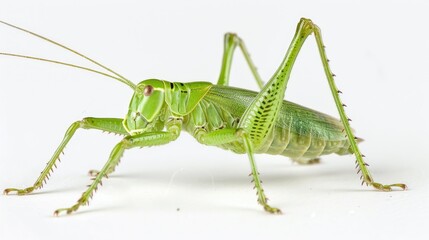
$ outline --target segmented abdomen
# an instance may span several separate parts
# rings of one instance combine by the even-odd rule
[[[318,137],[309,135],[302,135],[292,132],[288,129],[279,127],[275,127],[272,134],[271,133],[264,143],[256,152],[259,153],[264,153],[276,155],[281,155],[289,157],[295,160],[305,160],[314,159],[320,156],[335,153],[342,155],[345,154],[350,154],[349,148],[350,146],[348,140],[332,140],[322,139]]]
[[[263,153],[287,156],[295,160],[303,160],[316,158],[322,155],[334,153],[342,155],[352,153],[349,149],[349,143],[343,131],[343,126],[339,120],[326,114],[302,106],[288,101],[283,101],[279,113],[272,130],[268,134],[263,142],[258,144],[254,145],[255,153]],[[184,120],[184,129],[195,137],[202,132],[209,132],[224,128],[236,128],[241,117],[246,109],[257,94],[256,92],[242,89],[214,85],[205,97],[198,103],[196,107]],[[241,142],[234,142],[217,146],[226,149],[231,150],[237,153],[245,153],[244,148]]]

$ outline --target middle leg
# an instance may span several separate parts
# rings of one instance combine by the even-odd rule
[[[238,152],[246,152],[251,166],[251,174],[253,178],[254,188],[256,189],[258,197],[258,203],[262,205],[267,212],[277,214],[282,212],[279,208],[272,207],[267,203],[268,199],[265,194],[262,186],[262,182],[259,175],[254,157],[254,148],[250,139],[243,129],[221,129],[209,133],[205,133],[197,134],[197,140],[201,143],[206,145],[217,146],[230,143],[237,142],[241,142],[242,144],[239,149],[234,149]]]

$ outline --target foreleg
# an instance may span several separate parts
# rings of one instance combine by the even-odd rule
[[[181,129],[181,122],[177,124],[173,122],[173,124],[167,126],[167,132],[147,132],[132,136],[127,136],[113,148],[108,160],[98,174],[93,178],[93,182],[78,200],[76,204],[68,208],[64,208],[58,209],[54,212],[54,215],[58,215],[62,212],[66,212],[68,214],[78,210],[80,206],[87,205],[90,199],[98,188],[99,185],[102,185],[102,178],[107,176],[108,172],[113,168],[120,159],[126,149],[130,149],[136,147],[144,147],[161,145],[166,144],[170,142],[175,140],[179,136]]]
[[[81,128],[86,129],[96,129],[108,132],[110,132],[122,135],[128,135],[122,124],[123,119],[111,118],[84,118],[83,120],[74,122],[68,129],[65,134],[64,138],[43,170],[40,175],[32,186],[22,189],[12,188],[8,188],[4,190],[4,194],[8,194],[15,191],[19,195],[23,195],[28,194],[32,192],[36,189],[42,188],[43,184],[48,180],[51,173],[56,165],[57,161],[60,161],[60,155],[63,151],[66,146],[75,133],[77,129]]]

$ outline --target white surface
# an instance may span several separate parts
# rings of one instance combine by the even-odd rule
[[[0,196],[0,239],[74,239],[78,238],[117,239],[211,239],[239,237],[243,239],[308,239],[313,238],[346,239],[425,239],[429,209],[428,168],[428,97],[429,81],[428,62],[429,50],[427,25],[429,5],[426,1],[328,1],[322,3],[306,1],[266,1],[262,4],[245,1],[215,1],[208,3],[197,1],[159,1],[148,3],[137,1],[123,1],[119,4],[104,0],[84,4],[76,1],[61,4],[56,1],[17,3],[2,0],[0,18],[57,40],[102,62],[136,82],[148,78],[158,78],[174,81],[216,80],[220,65],[224,31],[237,32],[245,41],[262,76],[266,79],[274,72],[284,55],[300,17],[309,17],[320,26],[339,88],[344,92],[342,98],[348,106],[347,112],[358,135],[366,140],[361,146],[376,180],[385,183],[406,182],[410,190],[383,193],[361,186],[355,171],[353,157],[327,156],[316,166],[301,166],[293,164],[286,158],[258,154],[257,161],[266,192],[272,205],[281,208],[285,214],[278,216],[267,215],[257,203],[248,175],[249,167],[247,157],[197,144],[186,132],[175,142],[165,146],[128,151],[116,172],[97,193],[89,207],[82,207],[75,215],[57,218],[51,216],[54,209],[73,205],[89,181],[87,170],[101,167],[118,138],[93,131],[79,131],[69,145],[62,162],[45,188],[27,197]],[[0,57],[0,188],[23,187],[33,183],[58,144],[69,124],[86,116],[124,117],[131,93],[127,87],[106,78],[85,72],[44,63],[4,57]],[[297,61],[286,95],[288,99],[337,116],[316,50],[314,40],[310,37]],[[0,51],[12,52],[56,59],[93,66],[63,50],[0,24]],[[231,84],[252,89],[256,87],[241,55],[236,54]]]

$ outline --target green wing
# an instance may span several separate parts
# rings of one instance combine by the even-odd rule
[[[311,135],[314,138],[318,138],[324,140],[337,141],[346,139],[345,135],[343,132],[343,127],[339,119],[333,117],[328,115],[311,109],[285,100],[282,105],[280,114],[275,126],[279,128],[290,129],[290,131],[300,135],[307,136]],[[257,92],[244,89],[227,86],[222,86],[214,85],[207,94],[204,99],[211,101],[220,107],[231,113],[235,117],[240,118],[253,99],[257,94]]]

